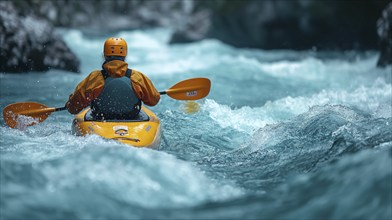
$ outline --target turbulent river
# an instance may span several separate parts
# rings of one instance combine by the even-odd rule
[[[42,124],[22,129],[9,129],[0,118],[0,163],[0,219],[163,219],[312,219],[317,218],[340,219],[391,219],[392,193],[392,105],[391,68],[379,69],[375,67],[378,55],[375,51],[364,52],[272,51],[233,48],[216,40],[206,40],[196,43],[173,45],[167,44],[170,32],[166,30],[123,31],[116,35],[127,39],[129,50],[127,61],[131,67],[146,74],[160,91],[167,89],[179,81],[195,77],[211,78],[212,87],[208,98],[197,101],[201,110],[191,115],[183,110],[188,104],[163,95],[159,104],[151,108],[161,119],[163,134],[158,150],[134,148],[96,136],[78,137],[71,134],[71,124],[73,116],[64,111],[54,113]],[[58,30],[82,62],[82,74],[74,74],[53,69],[45,73],[12,74],[0,73],[0,108],[15,102],[36,101],[51,107],[62,107],[76,86],[90,71],[101,68],[103,43],[107,36],[87,35],[75,30]]]

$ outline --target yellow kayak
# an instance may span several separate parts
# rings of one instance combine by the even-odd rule
[[[75,116],[75,118],[72,124],[72,132],[77,135],[82,136],[90,134],[95,134],[107,139],[111,139],[136,147],[158,148],[160,138],[161,134],[160,121],[156,115],[150,110],[142,106],[140,113],[138,118],[131,120],[118,120],[98,121],[94,121],[90,115],[90,108],[87,108]]]

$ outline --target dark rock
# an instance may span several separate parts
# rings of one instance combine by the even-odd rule
[[[40,0],[25,0],[18,3],[18,8],[26,13],[34,13],[46,18],[56,26],[65,27],[89,29],[89,31],[96,30],[107,32],[113,32],[126,29],[135,29],[157,27],[180,27],[193,17],[188,16],[194,7],[194,0],[186,1],[181,0],[159,1],[131,0],[86,0],[80,1],[58,0],[54,1]]]
[[[377,35],[374,28],[382,9],[390,2],[386,0],[376,1],[314,1],[300,0],[296,1],[254,0],[243,1],[239,0],[221,1],[217,0],[215,1],[200,1],[209,3],[208,7],[212,8],[212,24],[207,36],[213,38],[217,38],[232,45],[240,47],[253,47],[265,49],[295,49],[299,50],[315,48],[325,50],[364,50],[377,48]]]
[[[380,55],[379,59],[377,63],[377,66],[381,67],[385,67],[388,65],[392,65],[392,3],[389,3],[389,4],[384,10],[381,17],[377,22],[377,31],[380,41]]]
[[[66,0],[47,1],[43,0],[25,0],[23,1],[18,1],[18,8],[25,13],[32,13],[37,14],[45,18],[56,26],[76,28],[83,28],[85,32],[105,34],[126,29],[139,29],[159,27],[167,27],[174,30],[172,42],[191,42],[200,40],[206,37],[210,27],[210,20],[211,16],[209,8],[198,7],[198,1],[189,0],[185,1],[181,0],[159,1],[127,0],[95,1],[97,0],[70,1]]]
[[[21,14],[14,6],[11,1],[0,2],[0,72],[16,72],[39,71],[46,71],[52,68],[61,69],[73,72],[79,72],[80,62],[76,56],[66,45],[60,37],[55,35],[53,26],[46,20],[31,14]]]

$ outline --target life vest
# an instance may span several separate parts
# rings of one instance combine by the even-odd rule
[[[97,98],[91,102],[91,106],[93,118],[105,120],[121,119],[132,119],[136,117],[139,113],[141,108],[141,101],[136,95],[132,87],[132,83],[130,79],[132,70],[128,69],[125,76],[116,78],[111,77],[107,74],[105,70],[101,71],[105,81],[103,89]]]

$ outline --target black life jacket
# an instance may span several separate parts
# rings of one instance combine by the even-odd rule
[[[141,101],[136,95],[132,87],[131,76],[132,70],[128,69],[125,76],[116,78],[110,77],[105,70],[101,71],[105,80],[104,87],[100,94],[96,99],[91,102],[91,108],[93,117],[98,120],[128,119],[132,119],[136,117],[139,113],[141,108]]]

